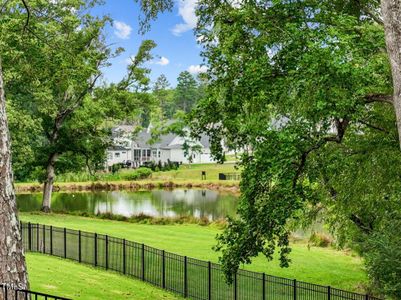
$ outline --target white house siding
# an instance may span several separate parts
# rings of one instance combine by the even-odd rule
[[[131,156],[132,152],[130,149],[120,150],[110,150],[110,148],[107,152],[107,165],[108,167],[113,165],[115,164],[122,163],[128,160],[131,160]]]
[[[170,160],[174,162],[177,162],[188,163],[188,159],[184,156],[184,151],[181,149],[171,149],[170,152]]]
[[[159,150],[161,155],[160,156],[160,161],[163,163],[167,162],[168,160],[173,161],[175,160],[171,159],[171,150],[169,149],[161,149]]]

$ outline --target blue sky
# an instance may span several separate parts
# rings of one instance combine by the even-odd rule
[[[114,21],[113,26],[106,27],[106,38],[108,44],[114,44],[114,47],[123,47],[126,51],[117,58],[111,61],[112,66],[105,70],[105,80],[109,82],[118,82],[126,73],[127,61],[131,55],[135,54],[141,42],[145,39],[151,39],[155,41],[158,46],[152,51],[156,58],[146,66],[152,69],[151,78],[153,82],[161,73],[165,74],[173,87],[176,85],[176,78],[181,71],[187,70],[194,74],[205,71],[200,54],[200,48],[196,41],[193,28],[196,23],[196,18],[194,12],[195,0],[185,0],[177,1],[173,11],[161,14],[157,20],[151,23],[151,30],[143,36],[138,33],[139,25],[139,5],[133,0],[106,0],[105,5],[95,8],[94,13],[100,15],[109,15]]]

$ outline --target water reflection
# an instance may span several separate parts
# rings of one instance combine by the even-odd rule
[[[80,193],[54,193],[52,204],[53,211],[78,211],[92,213],[103,213],[107,212],[127,216],[136,215],[142,213],[153,216],[158,217],[191,216],[198,217],[205,217],[211,220],[223,218],[228,215],[234,216],[238,202],[238,198],[231,194],[224,194],[209,190],[182,189],[170,190],[137,191],[134,192],[126,191],[94,192]],[[41,194],[21,194],[16,196],[19,210],[24,212],[41,210]]]

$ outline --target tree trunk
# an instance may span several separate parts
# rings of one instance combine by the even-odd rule
[[[9,285],[14,288],[29,289],[27,270],[23,248],[22,239],[19,228],[19,222],[17,213],[16,200],[13,182],[13,177],[11,163],[10,141],[6,111],[6,104],[4,90],[4,85],[2,72],[1,59],[0,60],[0,283]]]
[[[391,65],[394,89],[393,100],[396,116],[398,135],[399,133],[399,142],[401,148],[401,0],[381,0],[381,7],[383,19],[387,49]]]
[[[57,160],[58,156],[58,154],[56,153],[52,153],[49,157],[47,166],[46,171],[46,180],[44,184],[43,191],[42,211],[45,212],[50,212],[51,210],[51,199],[54,182],[55,174],[55,164]]]

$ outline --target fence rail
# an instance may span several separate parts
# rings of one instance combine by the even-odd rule
[[[105,235],[38,224],[21,223],[21,230],[25,248],[29,251],[39,252],[70,259],[95,266],[116,271],[142,280],[193,299],[210,300],[252,300],[257,299],[266,300],[381,300],[369,295],[365,295],[320,285],[244,270],[239,270],[235,277],[232,285],[228,285],[225,281],[221,265],[179,255],[138,243]]]
[[[0,284],[0,299],[5,300],[24,300],[22,299],[40,300],[44,299],[45,300],[70,300],[70,299],[62,297],[32,291],[21,289],[15,289],[12,287],[8,285],[2,284]]]

